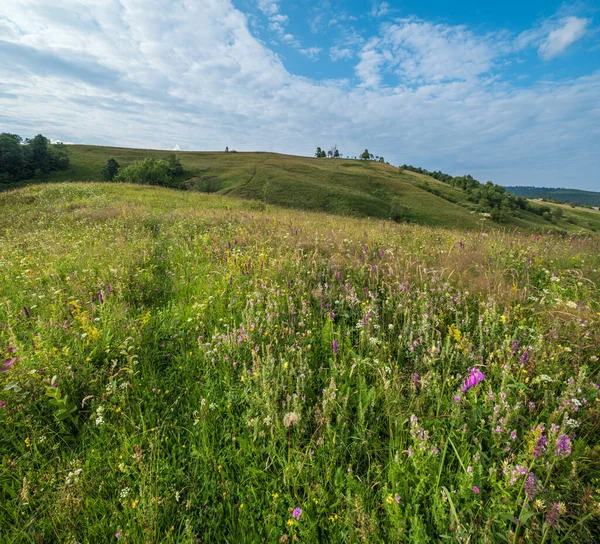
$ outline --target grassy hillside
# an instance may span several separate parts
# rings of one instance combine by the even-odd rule
[[[0,194],[0,461],[0,541],[19,543],[66,542],[112,543],[283,542],[535,542],[594,543],[600,531],[599,357],[600,353],[600,240],[596,237],[534,236],[507,232],[475,233],[291,210],[228,197],[129,184],[67,183],[34,186]]]
[[[531,199],[542,198],[550,198],[561,202],[578,204],[579,205],[600,207],[600,192],[586,191],[573,189],[559,188],[546,188],[517,186],[505,187],[508,191],[516,195]]]
[[[223,194],[301,209],[327,212],[342,215],[367,216],[433,226],[479,230],[492,227],[509,228],[513,226],[530,231],[559,230],[570,233],[588,233],[600,229],[600,214],[592,211],[564,212],[564,217],[552,223],[531,212],[519,212],[509,223],[502,225],[491,223],[473,211],[475,205],[468,201],[464,193],[432,178],[379,163],[341,159],[331,160],[263,153],[176,152],[186,170],[186,175],[177,180],[178,186],[187,178],[199,178],[194,189]],[[145,157],[161,158],[170,152],[91,146],[69,146],[71,165],[68,171],[54,174],[48,179],[52,181],[98,180],[102,166],[113,156],[123,167]]]

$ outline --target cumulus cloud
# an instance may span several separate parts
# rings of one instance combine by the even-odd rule
[[[315,80],[288,72],[277,55],[250,33],[247,17],[228,0],[208,0],[174,4],[168,0],[107,0],[84,3],[74,0],[31,0],[0,3],[0,22],[17,31],[0,35],[0,119],[3,129],[30,137],[39,132],[63,141],[169,149],[177,142],[182,149],[209,149],[266,150],[310,155],[321,142],[336,141],[343,154],[355,154],[367,147],[397,164],[406,162],[458,174],[470,172],[482,179],[511,183],[580,183],[588,176],[591,181],[600,167],[597,151],[600,141],[600,70],[578,78],[531,85],[527,88],[491,83],[501,52],[491,36],[477,36],[464,27],[451,27],[423,21],[397,21],[383,26],[380,35],[354,46],[359,49],[355,69],[358,82]]]
[[[590,21],[588,19],[571,16],[561,20],[561,26],[551,31],[539,48],[539,54],[542,59],[549,60],[561,54],[572,44],[581,38],[585,33],[588,25]]]

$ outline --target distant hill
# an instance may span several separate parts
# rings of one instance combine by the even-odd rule
[[[554,200],[558,202],[571,203],[584,206],[596,206],[600,207],[600,192],[596,192],[572,189],[560,188],[529,187],[521,186],[515,186],[511,187],[506,187],[507,191],[519,196],[532,199],[541,198]]]
[[[228,195],[258,201],[256,206],[275,205],[341,215],[371,217],[432,226],[473,230],[496,228],[518,228],[525,231],[556,231],[566,233],[583,233],[600,232],[600,213],[591,210],[573,209],[566,206],[531,204],[530,209],[513,211],[507,221],[494,222],[488,214],[481,213],[481,206],[464,190],[424,174],[373,161],[315,158],[256,152],[181,152],[78,145],[68,146],[71,166],[65,171],[52,173],[44,181],[99,181],[101,169],[109,158],[115,158],[122,167],[147,157],[162,158],[173,153],[179,158],[186,172],[171,185],[176,188]]]

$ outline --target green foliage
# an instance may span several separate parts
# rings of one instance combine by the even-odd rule
[[[20,136],[3,132],[0,136],[0,182],[12,182],[26,179],[30,179],[36,175],[44,176],[55,171],[63,171],[69,168],[69,154],[66,146],[61,143],[51,145],[48,139],[40,134],[24,143]]]
[[[228,197],[125,184],[65,183],[29,187],[0,194],[0,324],[0,532],[3,542],[289,542],[432,542],[595,543],[599,528],[600,421],[600,257],[597,238],[522,235],[514,232],[465,232],[289,210]],[[486,376],[468,382],[475,367]]]
[[[175,177],[181,175],[184,171],[180,162],[173,153],[166,159],[145,158],[145,159],[136,161],[132,164],[122,169],[114,179],[121,182],[128,182],[144,184],[170,186],[173,182]]]
[[[119,163],[113,158],[110,158],[107,162],[102,169],[101,174],[101,181],[113,181],[117,175],[120,167]]]

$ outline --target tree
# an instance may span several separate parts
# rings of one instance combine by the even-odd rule
[[[333,153],[330,149],[328,152],[327,150],[327,154],[328,158],[332,158],[333,157]]]
[[[368,149],[364,149],[366,150],[360,155],[361,160],[369,160],[370,156]]]
[[[170,154],[166,160],[169,171],[172,176],[176,176],[180,175],[184,173],[184,169],[180,161],[175,154]]]
[[[110,158],[107,162],[102,169],[101,174],[101,181],[113,181],[117,175],[120,167],[119,163],[113,158]]]
[[[22,141],[20,137],[14,134],[2,133],[0,136],[0,182],[4,181],[8,182],[20,179],[22,175],[24,166],[23,161],[23,152],[21,143]]]
[[[379,162],[384,163],[385,161],[384,157],[382,156],[380,157],[379,158]]]
[[[321,158],[322,154],[322,149],[319,147],[318,146],[315,153],[315,157],[317,158]]]
[[[116,181],[130,182],[143,184],[158,185],[169,185],[172,180],[172,175],[167,160],[157,160],[153,158],[147,158],[142,160],[136,161],[132,164],[120,170],[119,174],[115,178]]]
[[[67,147],[64,143],[57,143],[49,146],[47,150],[48,156],[49,169],[52,171],[62,171],[67,170],[70,164],[70,160]]]
[[[334,152],[334,158],[339,158],[341,157],[340,153],[337,148],[336,148]]]
[[[40,133],[30,140],[26,140],[27,148],[27,158],[26,156],[27,167],[34,173],[38,170],[42,173],[48,173],[50,170],[48,151],[49,140]]]
[[[229,151],[228,145],[225,149],[225,152],[228,153]]]

